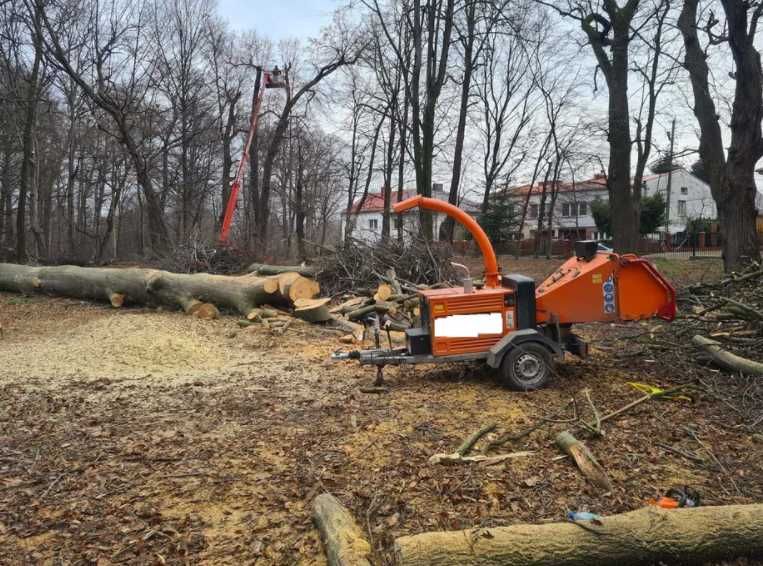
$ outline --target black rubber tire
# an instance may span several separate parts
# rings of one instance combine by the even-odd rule
[[[550,381],[552,373],[552,357],[547,348],[536,342],[525,342],[511,347],[502,360],[501,369],[501,377],[504,384],[511,389],[518,391],[532,391],[543,387]]]

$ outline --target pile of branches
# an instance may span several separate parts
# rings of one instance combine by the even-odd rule
[[[671,324],[643,323],[647,330],[618,341],[619,356],[635,356],[669,368],[677,381],[697,383],[706,393],[720,400],[740,417],[745,426],[753,430],[763,429],[763,270],[759,264],[752,264],[740,272],[732,273],[718,282],[691,285],[678,291],[678,315]]]
[[[178,273],[197,273],[232,274],[243,272],[251,260],[249,256],[240,250],[231,247],[213,246],[199,238],[192,237],[188,241],[176,245],[168,256],[163,257],[158,263],[158,268]]]
[[[679,317],[674,324],[682,336],[691,337],[692,343],[702,351],[703,358],[723,368],[748,375],[763,375],[763,288],[761,284],[763,277],[763,270],[759,264],[753,263],[744,271],[731,274],[717,283],[704,283],[690,286],[679,292]]]
[[[400,284],[404,292],[415,292],[416,288],[453,283],[457,278],[456,271],[450,262],[453,252],[447,244],[436,242],[430,242],[420,237],[412,237],[401,243],[396,239],[383,242],[369,243],[352,238],[338,246],[331,254],[321,257],[318,276],[322,289],[333,295],[352,289],[358,292],[375,289],[380,282],[392,283],[393,277]]]

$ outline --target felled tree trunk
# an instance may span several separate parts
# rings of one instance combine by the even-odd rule
[[[701,563],[743,556],[756,556],[763,552],[763,504],[689,508],[666,510],[653,506],[603,518],[601,527],[588,522],[527,525],[447,532],[434,532],[398,538],[395,542],[396,562],[402,566],[443,566],[490,565],[539,566],[543,565],[580,566],[604,564]]]
[[[40,293],[109,302],[116,308],[126,303],[142,305],[164,305],[182,309],[186,312],[205,318],[214,318],[218,307],[236,311],[247,317],[259,304],[286,304],[291,306],[293,302],[292,294],[306,299],[310,293],[318,293],[319,289],[314,281],[300,282],[304,278],[295,273],[287,287],[280,286],[280,278],[285,276],[263,278],[250,275],[238,276],[213,275],[204,273],[190,274],[179,274],[153,269],[86,268],[73,266],[39,267],[11,264],[0,264],[0,290],[31,294]]]

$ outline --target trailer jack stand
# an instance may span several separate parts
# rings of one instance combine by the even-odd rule
[[[375,380],[373,384],[373,386],[378,387],[384,386],[384,382],[383,371],[384,366],[382,365],[377,365],[376,379]]]

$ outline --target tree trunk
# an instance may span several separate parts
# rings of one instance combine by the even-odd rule
[[[662,562],[673,563],[703,563],[748,555],[753,556],[763,552],[763,504],[667,509],[648,507],[604,518],[600,527],[589,522],[540,524],[426,533],[398,538],[395,542],[396,563],[401,566],[465,566],[469,565],[582,566],[593,564],[650,564]]]
[[[756,163],[763,153],[763,142],[761,138],[761,119],[763,112],[763,100],[761,92],[761,69],[760,56],[752,40],[747,35],[747,12],[749,5],[737,0],[722,3],[727,14],[729,43],[736,65],[736,86],[731,122],[731,142],[726,160],[718,115],[709,85],[709,70],[706,57],[697,35],[698,15],[698,0],[685,0],[677,23],[683,38],[685,51],[684,66],[689,72],[694,99],[694,113],[700,127],[700,143],[699,152],[717,209],[721,228],[724,268],[728,271],[738,268],[749,260],[761,260],[756,225],[754,169]]]
[[[640,193],[640,187],[631,187],[631,152],[630,119],[628,95],[628,74],[629,22],[618,25],[617,19],[613,22],[614,36],[612,47],[612,72],[608,81],[609,93],[609,130],[608,139],[610,146],[610,152],[608,170],[608,182],[614,250],[621,253],[636,251],[638,235],[639,204],[640,198],[636,198],[636,192]]]
[[[31,74],[28,80],[25,105],[24,124],[22,139],[22,161],[20,174],[19,193],[17,205],[17,217],[16,230],[17,234],[16,261],[23,262],[27,260],[26,239],[26,202],[29,190],[33,166],[33,136],[37,115],[39,74],[42,58],[42,50],[41,39],[38,34],[33,32],[35,49],[34,60]],[[35,20],[39,20],[39,13],[35,7],[34,16]]]
[[[237,276],[212,275],[203,273],[191,274],[179,274],[151,269],[84,268],[75,266],[35,267],[0,263],[0,290],[24,293],[39,293],[110,302],[115,308],[127,303],[145,305],[164,305],[182,309],[192,314],[199,309],[206,310],[208,304],[238,312],[246,316],[260,304],[282,304],[291,306],[296,299],[311,299],[319,293],[319,283],[295,273],[266,278],[249,275]]]
[[[453,205],[458,205],[458,200],[462,162],[462,158],[469,104],[469,99],[471,87],[471,80],[474,64],[473,57],[476,21],[475,16],[477,2],[473,1],[466,6],[466,19],[467,33],[464,44],[464,69],[461,88],[459,115],[456,133],[451,180],[449,191],[448,202]],[[439,239],[452,243],[455,223],[452,217],[447,216],[441,225]]]

